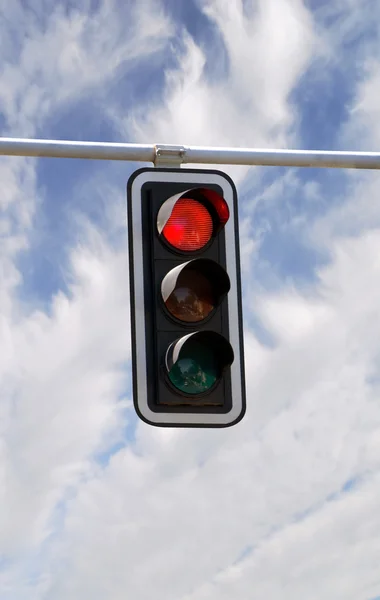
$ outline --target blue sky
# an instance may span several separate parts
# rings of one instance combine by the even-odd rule
[[[238,598],[369,600],[379,597],[380,515],[380,407],[379,403],[380,273],[380,178],[375,171],[224,167],[238,186],[244,297],[244,327],[248,399],[247,415],[239,426],[223,431],[155,429],[137,420],[131,398],[129,299],[125,188],[129,175],[142,164],[76,160],[1,157],[0,239],[0,598],[7,600],[119,599],[206,600]],[[189,145],[350,150],[378,150],[380,141],[380,62],[378,57],[380,6],[375,0],[167,0],[85,0],[74,2],[16,0],[0,3],[0,136]]]

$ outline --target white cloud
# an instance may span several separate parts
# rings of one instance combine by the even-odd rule
[[[315,512],[302,521],[275,532],[254,549],[251,556],[217,575],[211,584],[206,584],[185,599],[244,597],[248,588],[252,594],[262,597],[268,596],[274,599],[289,598],[301,599],[307,597],[313,599],[323,597],[329,599],[343,598],[354,599],[360,597],[374,598],[379,592],[378,566],[379,540],[377,533],[380,525],[376,508],[379,489],[379,477],[364,482],[359,491],[339,495],[326,505],[317,508]]]
[[[0,554],[17,551],[25,545],[35,545],[43,540],[53,507],[60,499],[67,486],[75,485],[88,468],[87,461],[95,451],[105,450],[112,439],[120,440],[124,421],[119,414],[124,404],[117,401],[126,385],[126,378],[122,366],[129,354],[128,291],[126,282],[119,282],[119,275],[125,268],[125,253],[112,253],[98,239],[91,247],[73,250],[73,277],[75,281],[70,287],[72,300],[60,293],[53,301],[51,317],[37,311],[14,325],[5,323],[4,339],[8,339],[5,369],[2,378],[1,402],[3,413],[3,435],[4,451],[2,470],[5,483],[1,489],[1,517]]]
[[[37,15],[29,9],[22,10],[17,1],[5,7],[5,16],[15,22],[25,37],[18,40],[22,47],[3,64],[0,103],[1,111],[6,115],[7,129],[14,137],[33,135],[37,127],[42,125],[47,116],[54,116],[54,111],[68,105],[82,96],[90,93],[104,96],[104,89],[121,70],[124,74],[138,61],[163,49],[171,34],[170,23],[159,5],[155,5],[155,17],[151,17],[153,9],[151,0],[130,4],[127,11],[122,10],[114,0],[103,0],[96,14],[89,14],[88,2],[83,3],[83,7],[65,11],[61,4],[56,5],[48,15],[41,9]]]
[[[125,119],[127,131],[138,141],[189,145],[255,147],[288,146],[295,137],[296,113],[290,102],[290,94],[307,68],[321,50],[319,40],[314,30],[312,17],[301,2],[275,1],[266,0],[259,3],[251,15],[245,16],[242,2],[200,2],[202,9],[217,28],[225,44],[228,65],[226,76],[217,81],[209,81],[205,72],[206,53],[183,28],[180,32],[183,47],[176,54],[177,66],[165,72],[165,89],[162,103],[158,105],[154,98],[149,104],[136,109]],[[239,182],[249,170],[245,167],[230,167],[226,168]],[[215,63],[223,60],[214,49],[212,56]],[[116,118],[121,119],[121,115],[117,113]]]
[[[265,190],[253,176],[257,199],[248,204],[242,228],[247,323],[254,317],[272,336],[273,346],[262,346],[248,326],[245,332],[248,396],[248,415],[239,426],[227,431],[159,430],[138,422],[131,440],[102,467],[93,459],[122,438],[126,420],[133,418],[127,408],[125,365],[129,358],[128,277],[126,248],[106,241],[118,221],[110,208],[101,234],[93,224],[79,229],[78,242],[69,251],[70,265],[58,265],[65,272],[69,291],[53,297],[48,313],[20,303],[16,287],[22,280],[16,262],[18,248],[26,247],[38,195],[34,162],[4,161],[2,206],[8,213],[1,226],[6,235],[2,263],[0,354],[0,591],[10,598],[150,598],[207,598],[261,596],[292,598],[323,596],[327,598],[373,597],[380,592],[376,572],[378,546],[376,501],[378,494],[380,408],[378,404],[379,264],[380,239],[375,208],[379,185],[350,181],[347,200],[314,225],[305,219],[297,223],[312,247],[324,250],[331,262],[318,270],[316,282],[302,289],[285,280],[275,292],[254,285],[252,266],[260,262],[260,244],[267,229],[256,230],[253,210],[261,203],[276,212],[278,196],[301,189],[311,202],[319,198],[318,186],[303,185],[297,177],[289,174]],[[226,77],[210,84],[204,72],[206,54],[187,33],[176,67],[167,72],[164,98],[126,122],[139,140],[197,144],[286,145],[297,139],[297,107],[290,104],[291,93],[318,52],[326,50],[311,16],[302,3],[265,1],[244,10],[242,2],[202,2],[202,6],[223,39],[230,62]],[[28,134],[63,102],[90,92],[108,100],[106,85],[126,63],[164,47],[175,26],[156,3],[137,3],[129,33],[124,35],[126,13],[113,3],[104,1],[98,22],[75,10],[69,17],[59,9],[41,25],[39,19],[29,22],[16,2],[8,16],[33,38],[21,43],[18,66],[6,65],[1,96],[10,131]],[[96,176],[87,184],[92,203],[120,202],[120,192]],[[351,478],[358,482],[348,494],[340,491]],[[67,192],[83,200],[83,186]],[[112,107],[110,113],[120,126],[123,117]],[[358,218],[356,203],[364,197]],[[3,52],[9,61],[9,40]],[[251,546],[252,554],[239,558]],[[9,561],[1,567],[1,555]],[[40,83],[34,81],[42,68]]]

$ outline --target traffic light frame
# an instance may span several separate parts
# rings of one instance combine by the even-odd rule
[[[232,180],[221,171],[188,169],[143,168],[134,172],[128,180],[127,191],[130,284],[131,292],[131,319],[133,394],[135,409],[140,418],[151,425],[185,427],[226,427],[238,423],[245,414],[245,387],[237,194]],[[196,218],[199,228],[194,232]],[[184,300],[184,289],[188,293]]]

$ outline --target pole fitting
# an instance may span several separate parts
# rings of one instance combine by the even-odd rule
[[[181,165],[184,161],[186,150],[184,146],[178,146],[162,144],[157,144],[154,146],[155,152],[155,156],[154,163],[155,167],[170,168],[181,167]]]

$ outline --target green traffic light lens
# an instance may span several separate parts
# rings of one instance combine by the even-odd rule
[[[214,385],[220,376],[220,365],[213,351],[208,347],[200,343],[195,339],[189,341],[180,352],[177,362],[173,365],[168,374],[171,383],[178,389],[185,393],[193,395],[203,393],[209,391]]]

